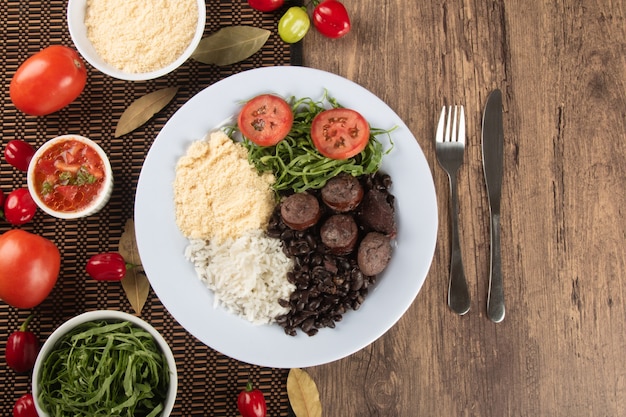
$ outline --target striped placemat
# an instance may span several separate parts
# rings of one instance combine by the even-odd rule
[[[18,375],[5,364],[4,352],[8,335],[32,312],[35,316],[30,327],[43,340],[64,321],[82,312],[99,309],[111,309],[134,313],[119,283],[102,283],[87,278],[84,268],[89,257],[97,253],[116,250],[125,222],[132,217],[136,186],[143,161],[153,141],[170,116],[195,94],[218,80],[245,70],[264,66],[301,64],[300,46],[292,47],[282,42],[277,35],[276,28],[280,14],[265,14],[252,10],[245,1],[211,1],[207,2],[206,35],[230,25],[249,25],[272,30],[272,35],[262,50],[244,62],[224,67],[202,64],[190,60],[173,73],[155,80],[139,82],[128,82],[114,79],[99,72],[88,65],[88,83],[83,93],[73,104],[54,114],[44,117],[30,117],[16,110],[10,100],[8,88],[11,79],[18,67],[27,57],[45,47],[54,44],[73,46],[66,24],[66,1],[0,1],[0,18],[4,32],[0,42],[1,51],[0,70],[4,92],[0,95],[2,102],[1,147],[14,138],[25,140],[37,147],[56,135],[71,133],[86,136],[98,142],[110,157],[115,177],[115,186],[112,198],[106,208],[96,215],[80,220],[56,220],[39,211],[33,221],[20,228],[42,235],[55,242],[62,252],[62,271],[58,283],[48,298],[33,310],[18,310],[0,302],[0,415],[11,415],[14,402],[22,395],[30,391],[31,375]],[[179,377],[178,397],[173,416],[237,416],[236,397],[250,377],[265,393],[270,416],[287,416],[289,412],[286,385],[287,370],[258,367],[236,361],[207,347],[185,331],[172,317],[152,291],[140,316],[158,329],[171,346],[177,362]],[[115,124],[121,114],[134,100],[147,93],[169,86],[179,86],[179,91],[174,100],[148,123],[132,133],[119,138],[114,138]],[[2,160],[0,167],[0,188],[6,194],[15,188],[27,186],[25,175]],[[0,234],[12,227],[0,220]]]

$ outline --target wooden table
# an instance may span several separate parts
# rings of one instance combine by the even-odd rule
[[[304,65],[334,72],[363,85],[387,102],[407,123],[427,156],[437,188],[440,224],[437,249],[427,281],[409,311],[386,335],[365,349],[338,362],[308,369],[318,385],[327,416],[613,416],[626,415],[626,312],[624,291],[626,226],[625,214],[626,154],[626,3],[622,1],[577,2],[569,1],[541,2],[457,1],[412,2],[391,0],[346,2],[354,24],[350,35],[333,42],[311,33],[304,41]],[[464,104],[468,115],[466,162],[459,172],[461,245],[472,298],[471,311],[459,318],[445,305],[449,262],[448,180],[436,161],[433,140],[437,116],[443,104]],[[481,119],[486,97],[493,88],[502,88],[504,105],[504,170],[502,213],[502,258],[507,315],[501,324],[491,323],[486,316],[489,261],[488,210],[481,156]]]

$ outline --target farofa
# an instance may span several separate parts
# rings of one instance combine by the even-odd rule
[[[140,73],[158,70],[175,61],[189,45],[195,34],[199,13],[196,0],[120,0],[116,1],[106,0],[88,0],[85,13],[85,23],[88,38],[96,51],[104,61],[118,69],[132,73]]]
[[[248,162],[246,149],[239,143],[234,143],[223,131],[216,131],[210,135],[209,140],[193,142],[185,155],[180,158],[176,167],[176,176],[174,186],[177,225],[185,236],[191,239],[202,239],[221,242],[229,238],[235,239],[250,230],[265,230],[269,219],[276,203],[274,193],[271,188],[274,178],[271,174],[259,175],[253,165]]]

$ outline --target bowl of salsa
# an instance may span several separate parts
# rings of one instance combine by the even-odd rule
[[[27,179],[29,189],[35,203],[45,212],[57,218],[70,219],[84,217],[94,214],[103,208],[109,200],[113,186],[113,176],[109,160],[102,148],[90,139],[77,135],[63,135],[50,140],[40,147],[36,152],[29,165]]]

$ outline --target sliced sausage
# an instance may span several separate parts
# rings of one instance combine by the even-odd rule
[[[357,261],[359,268],[363,274],[370,276],[376,275],[382,272],[388,264],[391,258],[392,249],[389,236],[376,232],[370,232],[364,237],[359,246],[357,254]]]
[[[387,199],[387,194],[376,189],[372,189],[366,193],[359,208],[359,219],[363,225],[370,229],[387,235],[392,238],[396,236],[396,225],[393,205]]]
[[[358,238],[358,227],[352,216],[344,214],[337,214],[331,216],[325,221],[320,230],[320,236],[321,240],[334,254],[343,255],[347,254],[353,251]]]
[[[280,209],[281,216],[285,224],[292,229],[300,231],[315,225],[321,216],[321,211],[319,203],[316,197],[305,192],[293,194],[283,199]]]
[[[360,203],[364,195],[364,191],[362,186],[357,178],[347,173],[342,173],[329,180],[321,190],[321,198],[326,205],[337,212],[346,212],[354,210]]]

